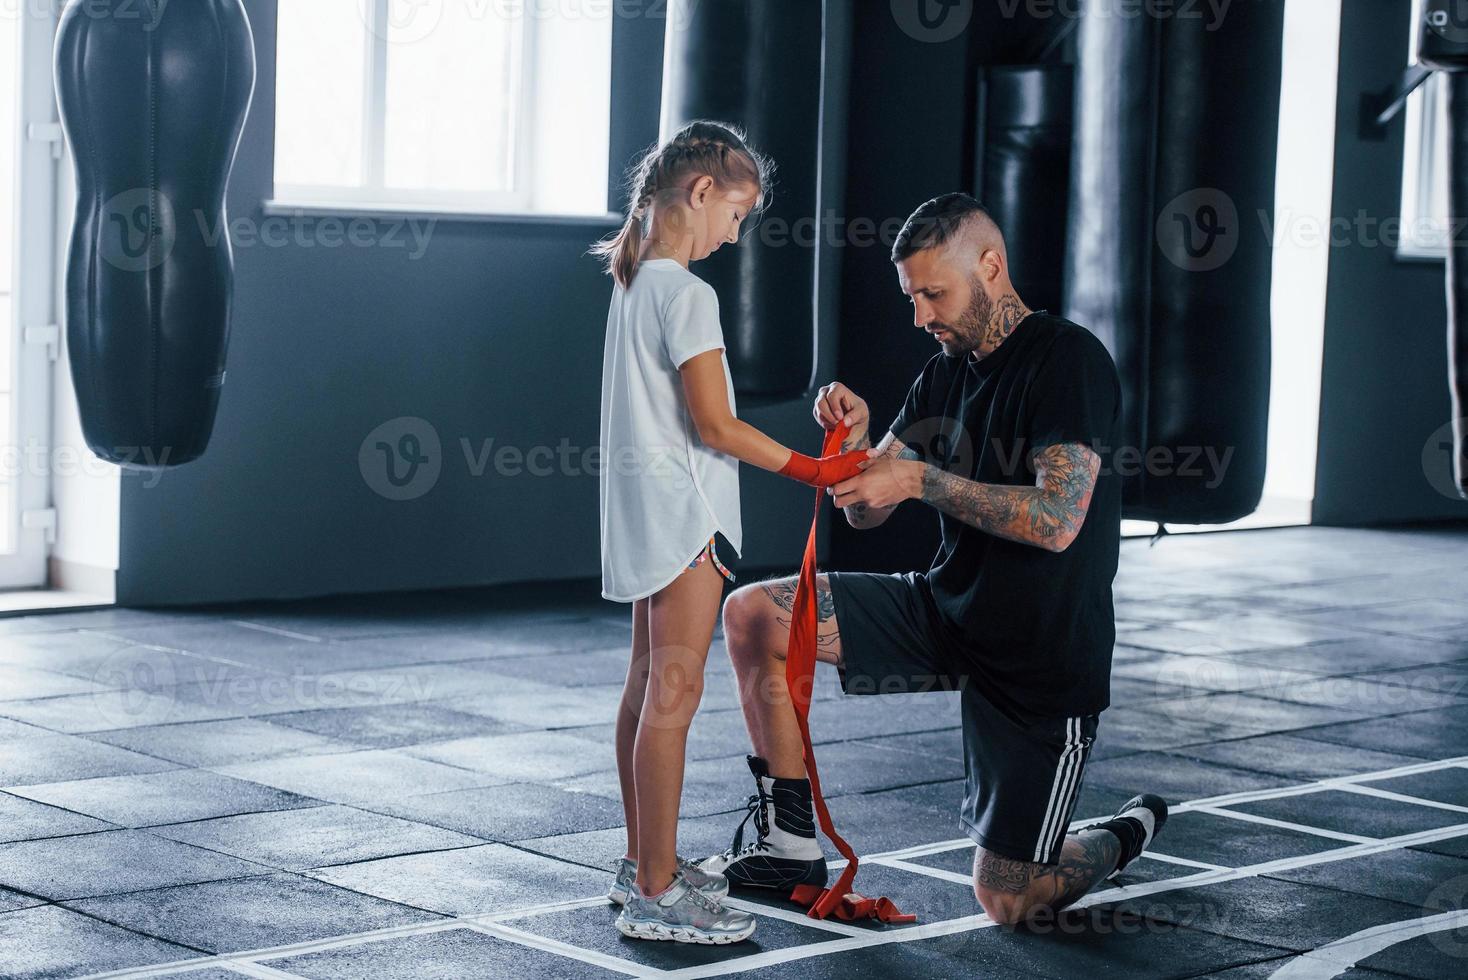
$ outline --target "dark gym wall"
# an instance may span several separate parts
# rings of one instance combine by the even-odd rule
[[[236,249],[237,280],[228,374],[212,444],[204,458],[165,473],[123,472],[118,600],[122,604],[188,603],[599,577],[598,490],[580,452],[597,444],[602,345],[610,283],[584,249],[611,224],[440,220],[422,257],[410,261],[408,248],[254,244]],[[628,156],[657,138],[663,19],[620,15],[614,26],[613,160],[618,182]],[[260,75],[229,194],[230,218],[258,226],[272,194],[276,0],[245,0],[256,39]],[[401,416],[427,419],[441,438],[442,471],[431,491],[413,500],[391,501],[370,488],[357,464],[362,441],[376,426]],[[787,568],[797,561],[810,511],[806,488],[744,468],[745,568]],[[492,438],[491,449],[574,446],[571,474],[554,462],[552,476],[472,474],[461,440],[477,458]],[[742,410],[740,414],[778,439],[812,452],[818,445],[806,398]],[[833,2],[828,74],[839,81],[827,100],[836,117],[830,138],[844,141],[845,2]],[[824,194],[842,193],[840,142],[823,149]],[[825,309],[832,307],[839,255],[826,253]],[[830,317],[823,321],[823,359],[831,358]],[[308,241],[320,224],[303,224]]]
[[[1357,239],[1353,233],[1348,244],[1332,246],[1329,264],[1314,521],[1325,525],[1358,525],[1468,517],[1468,503],[1437,492],[1425,476],[1421,454],[1431,435],[1452,418],[1447,379],[1445,264],[1398,260],[1392,247]],[[1358,103],[1363,92],[1380,92],[1399,81],[1410,42],[1411,0],[1390,0],[1378,3],[1343,3],[1332,216],[1353,221],[1359,213],[1376,220],[1399,216],[1405,127],[1400,115],[1380,141],[1362,140],[1358,127]]]

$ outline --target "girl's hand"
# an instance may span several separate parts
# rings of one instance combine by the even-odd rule
[[[859,437],[868,429],[869,413],[867,403],[840,382],[833,382],[820,389],[814,401],[813,416],[824,429],[831,430],[844,420],[849,426],[853,435]]]

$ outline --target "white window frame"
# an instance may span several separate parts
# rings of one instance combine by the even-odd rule
[[[8,332],[11,400],[10,431],[0,433],[0,443],[21,450],[11,481],[14,492],[1,517],[10,543],[0,555],[0,591],[46,586],[56,530],[56,511],[53,505],[53,464],[52,395],[64,339],[58,278],[61,244],[58,240],[57,185],[62,155],[62,134],[55,105],[52,56],[57,26],[57,9],[49,6],[44,12],[18,18],[13,56],[0,59],[15,85],[15,129],[5,137],[14,143],[14,227],[3,231],[13,235],[11,328]]]
[[[366,100],[363,107],[362,184],[354,187],[276,183],[269,210],[293,206],[344,209],[425,211],[476,214],[532,214],[534,189],[531,173],[536,133],[532,121],[536,97],[535,56],[537,18],[527,11],[519,18],[521,33],[518,60],[512,74],[519,80],[512,104],[514,153],[510,163],[510,190],[494,192],[392,188],[385,185],[385,168],[389,0],[365,0],[368,23],[365,34],[368,49],[364,64]]]
[[[1446,131],[1445,127],[1446,77],[1438,71],[1409,96],[1406,112],[1401,209],[1401,235],[1397,250],[1398,257],[1414,260],[1446,260],[1448,253],[1448,230],[1445,214],[1434,213],[1433,192],[1446,178]],[[1422,23],[1421,0],[1414,0],[1412,12],[1413,28],[1409,33],[1409,65],[1415,65],[1419,31]]]

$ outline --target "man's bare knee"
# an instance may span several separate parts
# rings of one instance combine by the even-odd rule
[[[765,592],[758,586],[744,586],[734,591],[725,602],[723,616],[725,640],[732,660],[737,664],[757,663],[770,658],[776,646],[769,641],[775,622],[772,607]]]
[[[1024,921],[1043,906],[1034,889],[1036,873],[1044,867],[1029,862],[1006,858],[981,848],[975,850],[973,888],[976,899],[986,914],[997,923],[1003,925],[1014,925]]]
[[[976,885],[974,891],[979,904],[983,910],[992,920],[1001,925],[1015,925],[1024,921],[1035,908],[1035,903],[1028,895],[1002,892],[996,891]]]

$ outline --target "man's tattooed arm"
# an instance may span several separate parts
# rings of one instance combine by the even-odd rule
[[[1032,459],[1037,475],[1035,487],[988,484],[965,479],[928,464],[923,470],[921,499],[939,510],[967,524],[1000,537],[1057,552],[1064,551],[1080,531],[1090,503],[1100,465],[1100,457],[1089,448],[1074,442],[1043,447]]]

